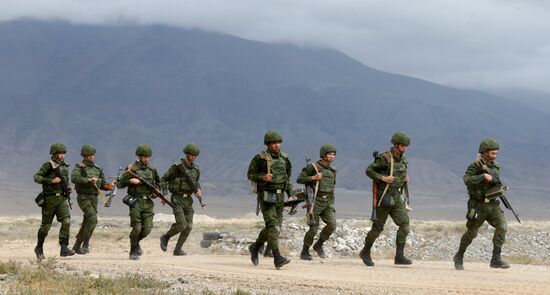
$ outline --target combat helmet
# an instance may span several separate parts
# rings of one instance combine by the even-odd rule
[[[270,131],[267,131],[264,137],[264,144],[266,145],[270,143],[277,142],[282,142],[282,136],[277,131],[273,130],[268,130]]]
[[[410,136],[406,133],[402,131],[401,131],[394,133],[391,139],[391,143],[394,144],[401,144],[407,146],[409,146],[411,141]]]
[[[55,143],[53,143],[50,147],[50,154],[53,155],[57,154],[58,153],[65,153],[67,152],[67,148],[66,147],[63,143],[57,142]]]
[[[152,148],[147,144],[141,144],[137,146],[135,154],[137,156],[142,156],[151,157],[153,153]]]
[[[82,146],[81,151],[81,156],[85,157],[86,156],[91,156],[96,154],[96,150],[94,146],[90,144],[86,144]]]
[[[320,149],[320,158],[322,158],[327,154],[332,152],[336,153],[337,151],[336,147],[334,145],[330,144],[324,144]]]
[[[479,149],[479,153],[482,153],[487,152],[493,150],[499,150],[499,144],[494,139],[486,138],[488,139],[484,139],[480,144]]]
[[[192,143],[186,145],[183,150],[184,154],[190,154],[196,156],[197,156],[200,154],[200,150],[197,144]]]

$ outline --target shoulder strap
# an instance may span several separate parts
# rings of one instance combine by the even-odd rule
[[[183,176],[184,179],[192,189],[195,193],[196,190],[197,192],[198,186],[195,180],[187,173],[187,169],[184,164],[185,163],[181,162],[177,164],[176,167],[180,172]]]
[[[273,160],[272,156],[267,152],[265,151],[263,151],[259,153],[261,159],[262,159],[266,160],[267,164],[267,174],[271,174],[271,167]]]

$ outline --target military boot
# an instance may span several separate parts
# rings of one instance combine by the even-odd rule
[[[318,240],[313,246],[313,250],[316,251],[316,252],[320,258],[324,258],[323,259],[327,257],[324,251],[323,246],[324,241],[320,240]]]
[[[494,247],[491,261],[490,262],[490,267],[493,268],[499,268],[506,269],[510,267],[510,266],[501,256],[501,248],[495,247]]]
[[[276,269],[280,269],[283,266],[291,262],[290,261],[290,260],[285,257],[281,255],[279,249],[273,249],[272,252],[273,252],[274,260],[274,264],[276,268]]]
[[[137,260],[136,261],[140,259],[140,254],[138,253],[139,249],[139,244],[137,243],[131,243],[131,246],[129,254],[129,259],[133,260]]]
[[[165,234],[160,237],[160,247],[163,252],[165,252],[167,251],[167,247],[170,237]]]
[[[252,243],[248,248],[251,255],[251,260],[253,264],[254,265],[258,265],[259,261],[258,252],[259,254],[259,248],[257,244],[258,243]]]
[[[139,256],[141,256],[143,253],[142,249],[139,244],[138,242],[136,249],[136,254]]]
[[[273,255],[272,250],[268,247],[267,246],[263,254],[264,257],[273,257]]]
[[[300,254],[300,259],[305,260],[311,261],[312,259],[312,257],[309,252],[309,246],[304,245],[301,253]]]
[[[72,249],[74,250],[76,254],[82,255],[86,254],[82,249],[81,247],[82,241],[77,238],[74,244]]]
[[[412,260],[409,259],[404,256],[404,245],[398,245],[396,248],[396,253],[394,261],[394,264],[401,265],[410,265],[412,264]]]
[[[187,254],[186,252],[182,250],[182,244],[177,243],[173,252],[173,255],[176,256],[186,256]]]
[[[454,266],[456,270],[464,270],[463,261],[464,252],[458,251],[453,257]]]
[[[82,246],[82,252],[84,252],[84,254],[88,254],[90,252],[89,247],[89,239],[85,239]]]
[[[359,253],[359,255],[363,262],[366,266],[373,266],[375,265],[372,259],[370,254],[372,245],[366,245],[365,243],[365,245]]]
[[[45,259],[45,257],[43,251],[43,246],[41,244],[37,244],[35,248],[34,249],[35,254],[37,258],[37,259],[41,260]]]
[[[63,257],[75,255],[75,251],[67,247],[68,243],[69,242],[64,242],[59,246],[61,246],[60,251],[60,256]]]

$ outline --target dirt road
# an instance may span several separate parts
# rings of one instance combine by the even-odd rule
[[[178,289],[195,290],[227,291],[239,288],[255,294],[531,294],[550,294],[550,270],[548,266],[514,265],[509,270],[497,270],[489,268],[487,263],[466,262],[466,271],[455,271],[451,262],[417,261],[411,267],[402,267],[394,266],[391,260],[376,260],[376,268],[366,268],[359,259],[332,258],[321,261],[317,256],[313,262],[304,262],[293,256],[291,263],[280,270],[275,270],[271,260],[262,257],[258,266],[253,266],[247,255],[213,255],[195,254],[184,257],[174,257],[169,253],[162,253],[151,240],[146,247],[151,250],[146,252],[140,261],[129,261],[126,253],[120,249],[115,249],[115,253],[110,254],[102,249],[88,255],[59,259],[61,263],[67,271],[85,272],[94,275],[111,275],[136,272],[152,275],[174,283]],[[25,262],[34,258],[32,251],[32,244],[25,240],[4,245],[0,250],[0,261],[15,260]],[[58,249],[53,244],[45,249],[46,253],[57,254]],[[178,282],[178,278],[184,278],[185,283]]]

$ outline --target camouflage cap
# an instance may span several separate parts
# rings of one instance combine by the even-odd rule
[[[200,154],[200,150],[197,144],[192,143],[186,145],[183,150],[184,154],[190,154],[196,156],[197,156]]]
[[[411,141],[410,136],[406,133],[402,131],[401,131],[394,133],[391,139],[391,143],[394,144],[401,144],[407,146],[409,146]]]
[[[489,139],[484,139],[480,144],[479,149],[479,153],[482,153],[487,152],[493,150],[499,150],[499,145],[496,141],[496,140],[488,138]]]
[[[273,130],[268,130],[270,131],[267,131],[264,137],[264,144],[266,145],[270,143],[277,142],[283,142],[282,137],[278,132]]]
[[[50,154],[53,155],[57,154],[58,153],[65,153],[67,152],[67,148],[66,147],[63,143],[57,142],[50,146]]]
[[[152,148],[147,144],[141,144],[137,146],[135,154],[137,156],[144,156],[151,157],[153,153]]]
[[[86,157],[84,156],[88,156],[95,155],[96,154],[96,150],[94,146],[90,144],[85,144],[87,145],[83,145],[81,149],[81,156]]]
[[[334,145],[330,144],[324,144],[320,149],[320,158],[322,158],[327,154],[331,152],[332,152],[336,153],[337,151],[336,147]]]

